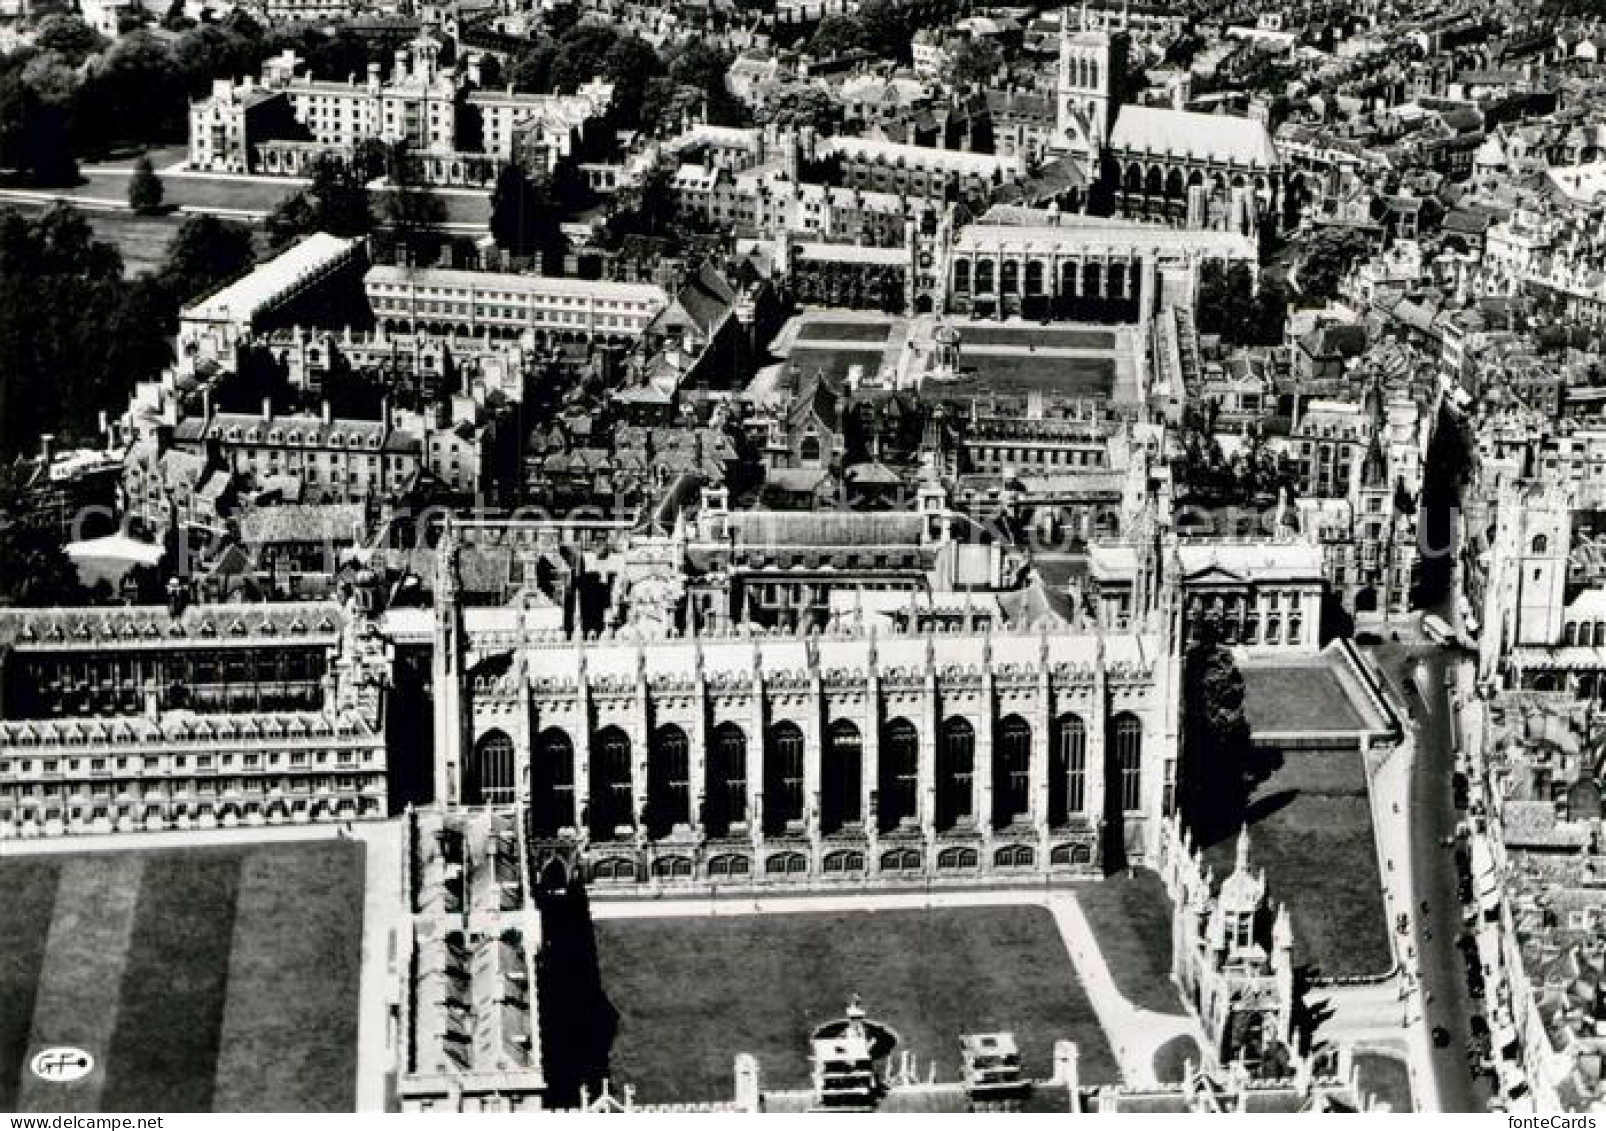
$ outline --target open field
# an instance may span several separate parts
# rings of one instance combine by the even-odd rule
[[[1076,1040],[1085,1083],[1115,1082],[1120,1078],[1113,1054],[1046,908],[1014,906],[600,921],[595,925],[603,988],[620,1017],[610,1059],[613,1080],[637,1085],[644,1102],[729,1098],[734,1054],[742,1050],[757,1056],[767,1087],[796,1088],[808,1085],[808,1038],[813,1027],[839,1017],[852,994],[860,993],[870,1017],[891,1027],[919,1060],[921,1073],[935,1060],[939,1078],[954,1079],[959,1069],[958,1036],[1001,1028],[1015,1032],[1029,1074],[1047,1076],[1055,1038]]]
[[[0,860],[0,898],[10,913],[0,917],[0,1109],[26,1111],[346,1111],[354,1109],[357,1008],[363,880],[363,847],[353,842],[340,841],[143,852],[109,852]],[[94,1072],[73,1084],[42,1083],[26,1069],[31,1054],[51,1045],[79,1046],[96,1059]]]
[[[1363,765],[1358,751],[1286,752],[1282,766],[1257,789],[1250,802],[1251,864],[1265,870],[1271,899],[1288,904],[1293,923],[1296,962],[1309,963],[1320,976],[1352,976],[1383,973],[1391,967],[1392,957]],[[1206,853],[1219,879],[1226,877],[1233,865],[1234,842],[1230,837],[1210,847]]]

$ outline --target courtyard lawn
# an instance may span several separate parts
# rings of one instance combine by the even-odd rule
[[[1172,906],[1157,875],[1148,870],[1133,870],[1097,883],[1078,885],[1073,891],[1120,992],[1138,1007],[1180,1016],[1186,1011],[1170,976],[1172,961]]]
[[[0,861],[0,906],[6,909],[0,916],[0,1111],[18,1111],[17,1092],[28,1055],[28,1044],[37,986],[51,918],[41,911],[54,905],[60,860],[48,857]]]
[[[802,377],[807,378],[818,370],[823,370],[828,378],[840,382],[854,364],[862,366],[865,376],[872,377],[880,370],[883,354],[878,350],[840,350],[832,348],[816,348],[800,343],[794,346],[790,354],[790,360],[796,364]]]
[[[165,205],[171,208],[188,206],[208,209],[237,210],[266,214],[281,200],[303,188],[305,184],[291,180],[267,180],[226,177],[169,176],[162,178]],[[104,199],[121,203],[126,201],[131,171],[94,168],[83,171],[83,183],[70,189],[58,190],[55,195],[73,198]]]
[[[960,326],[961,347],[989,345],[1036,346],[1048,349],[1085,349],[1114,350],[1117,336],[1111,331],[1038,327],[1018,327],[975,325]]]
[[[884,343],[889,335],[891,324],[853,321],[811,320],[801,324],[796,337],[797,341],[830,341]]]
[[[785,1090],[809,1085],[808,1039],[813,1027],[840,1017],[851,994],[860,993],[869,1016],[899,1033],[899,1047],[916,1055],[922,1075],[934,1061],[939,1079],[958,1078],[960,1034],[1002,1029],[1015,1032],[1029,1076],[1048,1076],[1054,1039],[1071,1039],[1079,1046],[1082,1078],[1089,1083],[1116,1083],[1119,1069],[1048,910],[1036,907],[1014,907],[778,914],[735,917],[600,921],[595,925],[603,988],[620,1017],[609,1069],[616,1084],[635,1084],[644,1102],[727,1099],[733,1090],[732,1057],[743,1050],[757,1056],[766,1086]]]
[[[1364,725],[1337,676],[1327,666],[1314,664],[1277,667],[1246,665],[1243,670],[1245,682],[1245,709],[1253,732],[1356,730]]]
[[[0,1109],[64,1111],[219,1110],[348,1111],[355,1107],[357,993],[362,920],[363,848],[352,841],[321,841],[205,849],[93,853],[0,861],[0,895],[13,912],[0,925]],[[73,1085],[42,1085],[26,1072],[27,1058],[52,1042],[86,1048],[98,1062],[92,1075]]]
[[[1265,870],[1270,899],[1287,904],[1292,918],[1296,962],[1312,965],[1315,976],[1354,976],[1384,973],[1393,963],[1384,906],[1369,803],[1359,752],[1288,752],[1281,767],[1258,788],[1250,803],[1251,864]],[[1206,850],[1219,881],[1232,871],[1235,838],[1229,837]]]
[[[998,355],[973,352],[961,346],[960,376],[957,381],[930,386],[944,395],[959,396],[984,395],[988,393],[1021,394],[1034,390],[1074,398],[1108,398],[1115,383],[1115,360],[1110,357],[1079,358],[1036,355]]]
[[[1404,1053],[1393,1055],[1380,1052],[1357,1052],[1354,1056],[1357,1086],[1363,1100],[1370,1097],[1387,1103],[1391,1111],[1398,1113],[1415,1111],[1409,1072]]]

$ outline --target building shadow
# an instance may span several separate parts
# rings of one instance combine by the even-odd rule
[[[541,892],[536,901],[542,922],[543,944],[537,976],[542,1062],[547,1084],[546,1104],[550,1107],[576,1107],[583,1086],[594,1096],[610,1073],[611,1053],[619,1023],[619,1013],[607,996],[602,981],[595,929],[584,882],[572,878],[564,889]]]

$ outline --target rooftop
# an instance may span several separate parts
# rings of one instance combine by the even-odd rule
[[[1264,123],[1253,119],[1129,104],[1121,109],[1110,138],[1110,148],[1134,153],[1178,155],[1200,161],[1221,164],[1235,163],[1255,168],[1269,168],[1281,165],[1281,159]]]

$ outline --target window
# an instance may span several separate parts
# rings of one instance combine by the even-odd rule
[[[942,725],[937,756],[937,803],[936,821],[939,829],[949,829],[973,816],[973,790],[975,735],[973,727],[964,719],[955,717],[947,720]]]
[[[838,720],[829,726],[822,769],[821,814],[823,832],[830,833],[861,820],[862,741],[858,728],[847,720]]]
[[[1010,715],[1001,722],[994,752],[993,785],[994,808],[993,817],[995,827],[1003,828],[1029,817],[1031,803],[1029,782],[1032,738],[1030,725],[1019,715]]]
[[[679,727],[671,724],[662,727],[654,734],[649,753],[646,817],[650,835],[660,837],[667,835],[675,825],[689,822],[689,744],[685,732]]]
[[[535,836],[554,836],[562,828],[574,825],[574,770],[573,745],[568,735],[559,728],[548,728],[537,736],[531,770],[530,826]]]
[[[764,762],[766,826],[773,831],[783,831],[789,823],[801,822],[803,815],[804,738],[801,729],[791,722],[782,722],[771,728],[768,748]]]
[[[919,739],[913,724],[900,717],[889,722],[883,732],[880,753],[879,822],[883,832],[917,819]]]
[[[839,850],[827,854],[824,859],[823,866],[824,872],[828,874],[840,874],[850,872],[863,872],[865,864],[864,854],[858,851],[846,850]]]
[[[595,736],[595,754],[591,770],[590,793],[590,821],[593,838],[605,840],[612,838],[619,827],[634,825],[633,795],[630,739],[617,727],[607,727]]]
[[[807,872],[807,858],[802,852],[784,852],[770,856],[765,862],[765,873],[771,875],[797,875]]]
[[[1121,800],[1123,812],[1134,812],[1142,809],[1141,775],[1142,771],[1142,725],[1139,719],[1128,713],[1122,713],[1115,718],[1112,729],[1113,758],[1120,777]]]
[[[721,878],[745,876],[750,873],[750,863],[747,857],[733,854],[712,857],[708,863],[708,873],[711,878]]]
[[[1085,807],[1086,759],[1086,728],[1081,718],[1068,712],[1056,720],[1054,741],[1051,751],[1049,794],[1050,824],[1063,825],[1073,815],[1081,813]]]
[[[728,834],[733,823],[745,821],[747,808],[746,736],[738,725],[727,722],[719,725],[713,731],[706,771],[704,823],[710,836],[723,836]]]

